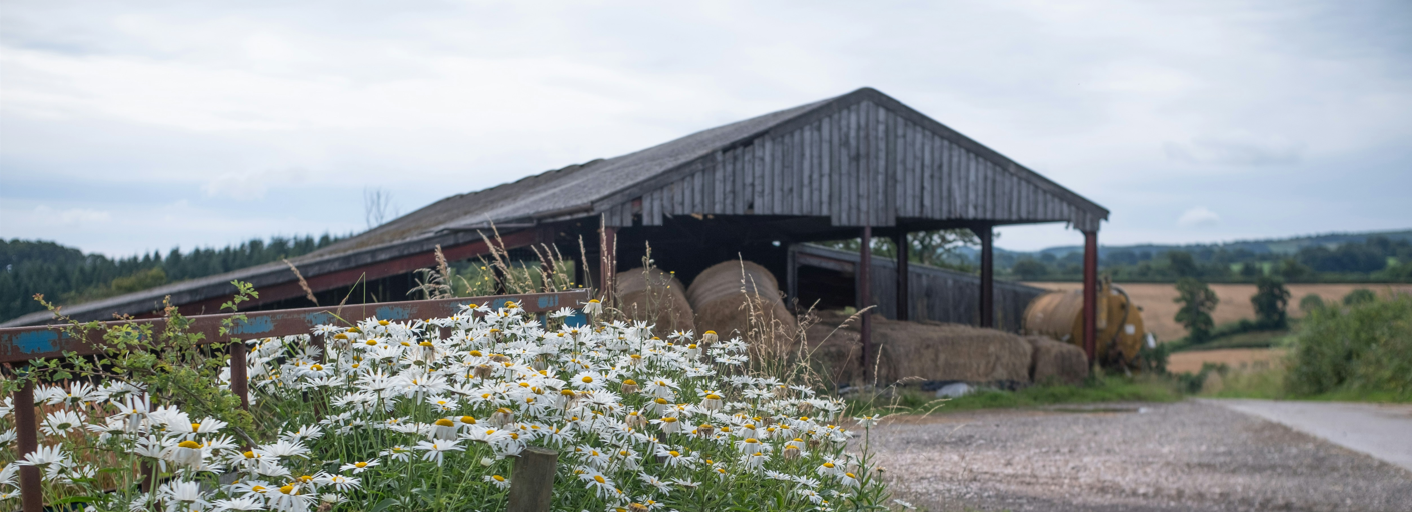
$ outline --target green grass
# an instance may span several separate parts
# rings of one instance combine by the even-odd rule
[[[1290,330],[1268,330],[1266,331],[1254,331],[1234,334],[1218,338],[1206,343],[1195,345],[1187,345],[1177,348],[1174,352],[1245,348],[1267,348],[1281,345],[1291,334]]]
[[[1023,408],[1070,404],[1083,404],[1113,402],[1170,402],[1180,400],[1182,396],[1169,378],[1139,375],[1134,377],[1116,376],[1104,376],[1093,378],[1083,385],[1037,385],[1015,391],[983,390],[961,397],[948,400],[935,398],[933,393],[911,388],[900,389],[890,398],[878,397],[849,399],[849,414],[855,416],[867,414],[913,414],[944,413],[1003,408]]]

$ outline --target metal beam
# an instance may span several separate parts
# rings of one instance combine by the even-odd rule
[[[537,313],[551,311],[565,306],[572,307],[590,298],[587,291],[583,289],[565,292],[523,294],[348,305],[344,306],[245,312],[245,321],[237,320],[227,336],[247,339],[307,334],[317,325],[338,322],[340,318],[351,321],[374,317],[387,320],[424,319],[449,316],[458,313],[462,304],[490,304],[494,307],[502,307],[508,302],[514,302],[529,312]],[[16,363],[33,359],[62,357],[67,353],[86,356],[103,351],[102,339],[106,329],[87,330],[82,337],[71,337],[57,325],[0,329],[0,363]],[[190,316],[187,332],[204,334],[207,344],[222,339],[219,333],[221,321],[230,318],[230,314]],[[103,327],[126,323],[152,326],[153,332],[160,332],[167,322],[164,318],[99,323]]]

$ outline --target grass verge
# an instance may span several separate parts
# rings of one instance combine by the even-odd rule
[[[1129,376],[1097,376],[1082,385],[1037,385],[1013,391],[983,389],[968,395],[952,399],[938,399],[932,393],[909,387],[896,388],[890,394],[849,398],[849,414],[856,416],[879,414],[940,414],[987,409],[1039,407],[1053,405],[1116,402],[1173,402],[1181,399],[1182,395],[1170,378],[1148,375]]]

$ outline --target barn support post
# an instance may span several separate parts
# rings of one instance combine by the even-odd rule
[[[908,285],[910,280],[909,257],[910,245],[907,238],[907,232],[903,230],[895,234],[893,240],[896,247],[896,312],[895,319],[900,320],[910,320],[910,310]]]
[[[16,452],[18,460],[38,450],[36,409],[34,395],[35,385],[33,376],[27,376],[25,383],[13,396],[13,408],[16,424]],[[22,507],[23,512],[41,512],[43,508],[40,468],[36,466],[20,466],[19,473]]]
[[[1096,358],[1097,286],[1098,247],[1097,242],[1097,230],[1092,231],[1084,231],[1085,241],[1083,261],[1083,342],[1084,350],[1091,364]]]
[[[871,310],[864,310],[872,303],[871,294],[871,249],[872,230],[870,226],[863,226],[860,243],[860,260],[856,277],[858,284],[858,300],[857,308],[861,312],[860,327],[860,340],[862,344],[862,372],[864,381],[868,381],[871,376],[870,368],[871,364]]]
[[[994,315],[995,311],[994,302],[994,274],[993,239],[993,225],[986,224],[978,228],[976,233],[981,240],[979,302],[979,325],[983,328],[995,328]]]

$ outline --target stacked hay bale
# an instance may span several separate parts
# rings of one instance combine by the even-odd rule
[[[671,274],[656,268],[644,268],[640,267],[617,273],[615,290],[619,308],[631,319],[646,321],[654,326],[654,333],[661,336],[677,330],[686,331],[695,331],[693,311],[684,294],[686,288]]]
[[[914,322],[889,320],[874,314],[872,322],[872,339],[875,357],[869,365],[875,365],[878,384],[889,384],[905,378],[914,378],[926,381],[961,381],[983,383],[1023,384],[1030,382],[1032,346],[1019,336],[996,330],[928,321]],[[840,328],[848,317],[838,312],[822,312],[818,323],[811,325],[806,334],[814,362],[822,365],[825,377],[839,383],[858,382],[863,378],[861,363],[861,343],[859,339],[859,321],[855,319]]]
[[[795,319],[783,303],[777,280],[769,270],[753,262],[736,260],[724,262],[708,268],[695,278],[686,292],[686,298],[695,314],[695,325],[700,332],[715,331],[722,340],[737,336],[754,341],[765,339],[780,341],[793,339],[797,326]]]
[[[1088,365],[1085,352],[1076,345],[1060,342],[1044,336],[1031,335],[1023,338],[1033,349],[1032,362],[1030,372],[1031,382],[1038,384],[1050,383],[1071,384],[1080,384],[1088,375]]]

